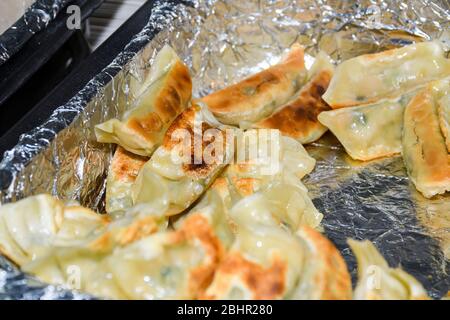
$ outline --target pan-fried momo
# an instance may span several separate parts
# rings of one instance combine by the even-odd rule
[[[323,111],[331,110],[329,106],[322,98],[328,86],[334,71],[334,66],[327,55],[321,52],[317,57],[315,62],[311,70],[311,74],[309,80],[304,87],[300,90],[299,95],[290,102],[276,110],[272,115],[256,123],[253,127],[260,128],[270,128],[279,129],[283,135],[289,136],[304,144],[310,143],[319,139],[328,129],[317,120],[317,116]]]
[[[216,235],[215,227],[223,225],[216,220],[214,210],[207,212],[198,212],[187,217],[176,231],[163,231],[140,237],[125,237],[135,230],[133,225],[114,233],[116,240],[111,247],[111,236],[103,235],[98,240],[83,246],[75,246],[71,248],[56,248],[45,257],[23,266],[23,270],[35,275],[40,279],[49,283],[65,285],[101,297],[116,299],[195,299],[202,295],[211,280],[215,270],[224,253],[224,246]],[[146,224],[143,220],[139,230],[145,229]]]
[[[346,108],[322,112],[318,117],[319,121],[331,130],[344,147],[346,151],[353,159],[366,161],[381,157],[390,156],[401,152],[402,148],[402,139],[403,115],[405,107],[411,98],[413,94],[407,94],[404,96],[396,99],[386,100],[372,104]]]
[[[192,84],[188,69],[180,60],[176,54],[169,46],[165,46],[158,54],[151,68],[149,79],[153,81],[146,91],[139,97],[132,108],[125,113],[121,119],[112,119],[106,122],[96,126],[95,131],[98,141],[106,143],[116,143],[128,151],[143,156],[150,156],[157,146],[161,144],[166,130],[170,124],[188,105],[191,98],[192,90]]]
[[[252,143],[245,144],[245,153],[250,156],[244,161],[230,164],[215,181],[200,202],[193,210],[194,213],[199,208],[214,205],[215,210],[225,215],[230,223],[235,224],[229,217],[229,210],[239,201],[245,198],[249,198],[252,205],[248,210],[255,210],[270,211],[280,226],[288,227],[294,232],[302,224],[307,224],[313,227],[318,227],[322,218],[322,214],[318,212],[308,195],[306,187],[302,184],[300,179],[314,167],[315,160],[309,156],[303,146],[291,138],[276,136],[280,139],[273,139],[267,134],[259,135],[260,130],[250,130],[242,134],[236,134],[238,142],[253,134]],[[254,145],[260,145],[278,140],[279,147],[272,147],[272,151],[279,148],[278,152],[274,152],[271,156],[277,157],[278,166],[276,171],[272,171],[269,176],[264,174],[264,162],[258,161],[258,152],[250,152]],[[248,223],[252,224],[251,215],[245,215],[251,218]]]
[[[0,206],[0,252],[17,264],[20,265],[43,256],[52,245],[69,245],[95,232],[103,229],[108,223],[107,218],[96,213],[88,209],[75,205],[65,206],[62,202],[51,196],[43,194],[26,198],[15,203],[7,204]]]
[[[297,235],[301,240],[304,247],[305,256],[302,273],[294,290],[287,298],[298,300],[350,300],[352,297],[352,288],[351,279],[345,261],[338,250],[330,240],[317,231],[305,224],[297,231]]]
[[[141,169],[136,180],[131,189],[133,204],[145,204],[152,206],[162,203],[168,204],[167,215],[173,215],[181,212],[190,206],[194,201],[198,199],[232,158],[234,141],[233,130],[221,130],[222,126],[205,107],[194,105],[183,112],[173,123],[168,130],[162,144],[155,152],[152,157]]]
[[[235,229],[235,241],[219,266],[214,276],[214,280],[206,292],[206,297],[216,299],[280,299],[284,298],[303,299],[309,298],[314,299],[324,298],[337,299],[347,299],[351,297],[351,281],[344,262],[338,251],[317,232],[308,227],[308,219],[303,221],[298,220],[304,213],[293,203],[283,209],[270,201],[276,198],[281,190],[277,190],[275,197],[271,199],[263,191],[244,198],[235,204],[230,211],[230,216]],[[290,186],[280,184],[281,189],[288,191]],[[320,251],[332,252],[332,256],[327,256]]]
[[[292,138],[280,135],[278,130],[252,129],[241,135],[237,134],[238,157],[242,152],[239,147],[245,144],[246,153],[249,157],[242,161],[229,165],[221,176],[226,179],[229,191],[235,201],[259,192],[264,197],[266,206],[276,208],[272,211],[285,212],[292,212],[286,216],[296,216],[294,225],[307,222],[311,227],[317,227],[322,219],[322,214],[318,212],[308,195],[306,187],[302,184],[301,179],[312,171],[315,165],[315,161],[307,152],[301,144]],[[263,152],[270,149],[268,155],[269,161],[261,161],[267,157],[262,156]],[[282,223],[291,225],[286,220]],[[258,157],[252,158],[252,153]]]
[[[441,130],[446,140],[447,151],[450,153],[450,92],[449,93],[442,97],[439,101],[438,109],[439,113],[439,118]],[[449,90],[450,91],[450,87]]]
[[[134,183],[140,170],[148,160],[149,158],[136,155],[118,146],[110,165],[106,185],[106,212],[111,215],[118,216],[123,215],[125,211],[133,206],[131,194],[131,187]]]
[[[354,293],[354,299],[359,300],[408,300],[429,299],[424,288],[415,278],[399,268],[390,268],[386,261],[371,242],[367,240],[363,241],[356,241],[351,239],[347,241],[356,257],[358,265],[358,281]]]
[[[206,292],[206,298],[213,299],[241,300],[258,299],[281,299],[294,288],[302,269],[302,263],[304,256],[301,242],[287,231],[277,227],[260,225],[256,222],[251,226],[238,226],[235,241],[216,271],[213,282]]]
[[[387,98],[397,96],[425,84],[430,81],[444,78],[450,76],[450,60],[445,58],[442,46],[437,40],[432,42],[419,43],[400,48],[374,54],[362,55],[345,61],[339,65],[323,98],[332,108],[338,108],[371,103]]]
[[[221,122],[232,125],[238,125],[242,122],[255,122],[271,114],[275,109],[288,101],[300,88],[306,79],[307,74],[305,69],[304,60],[304,50],[300,45],[296,44],[291,49],[287,56],[278,64],[256,74],[240,82],[213,93],[201,99]]]
[[[450,191],[450,155],[447,149],[443,135],[439,124],[438,107],[438,101],[449,87],[449,80],[438,81],[433,82],[415,96],[406,107],[404,117],[404,125],[402,142],[403,144],[403,158],[410,178],[420,192],[427,198]]]

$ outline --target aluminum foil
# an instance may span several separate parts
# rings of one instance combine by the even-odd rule
[[[448,1],[417,0],[413,1],[324,1],[314,0],[284,1],[196,0],[187,2],[156,1],[148,24],[112,63],[67,104],[58,108],[46,123],[21,137],[17,146],[6,153],[0,165],[0,201],[4,203],[18,200],[28,195],[49,192],[63,199],[74,199],[103,213],[104,203],[105,179],[113,147],[95,142],[93,127],[99,123],[122,114],[130,104],[141,81],[158,50],[166,43],[170,44],[191,69],[194,81],[194,96],[201,96],[237,81],[272,64],[294,42],[301,42],[311,56],[323,49],[338,62],[364,53],[374,52],[423,40],[438,39],[449,44],[450,10]],[[315,204],[324,215],[323,226],[326,234],[343,253],[355,282],[356,267],[354,259],[346,243],[346,238],[371,239],[392,266],[400,266],[419,280],[433,298],[441,298],[450,288],[450,198],[448,194],[428,201],[419,194],[408,180],[402,160],[400,156],[368,162],[351,161],[335,138],[329,133],[306,149],[317,159],[316,169],[305,181]],[[5,259],[0,257],[0,298],[57,299],[90,298],[86,295],[43,284],[31,277],[22,273]]]
[[[31,37],[36,33],[44,29],[58,14],[64,8],[73,0],[36,0],[25,12],[23,16],[10,28],[0,35],[0,66],[4,63],[13,55],[20,50]]]

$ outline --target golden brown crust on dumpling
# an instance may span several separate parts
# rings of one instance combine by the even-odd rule
[[[200,111],[200,107],[197,105],[193,105],[185,110],[179,115],[175,119],[170,126],[166,132],[163,142],[163,147],[169,150],[176,146],[179,141],[174,139],[176,130],[188,130],[192,134],[193,123],[196,113]]]
[[[230,285],[230,279],[238,275],[243,286],[252,294],[251,299],[256,300],[272,300],[282,298],[285,292],[287,265],[284,261],[276,257],[272,259],[270,266],[266,268],[243,257],[241,253],[237,252],[232,252],[226,256],[220,265],[217,271],[220,276],[215,278],[214,287],[214,292],[226,292]],[[210,299],[218,299],[212,294],[201,298]]]
[[[164,127],[162,126],[169,124],[179,113],[183,111],[191,97],[192,88],[192,84],[188,69],[184,64],[179,61],[177,61],[171,69],[163,89],[159,94],[154,106],[154,112],[151,112],[142,117],[137,117],[129,119],[128,124],[135,132],[147,140],[153,140],[153,133],[158,132]]]
[[[118,146],[115,153],[111,163],[111,172],[117,180],[127,182],[134,182],[140,170],[144,164],[148,161],[147,157],[136,155],[132,153],[127,151],[123,147]]]
[[[189,284],[188,284],[190,292],[197,293],[193,295],[198,297],[202,295],[212,281],[215,271],[223,257],[225,252],[223,245],[217,237],[212,227],[206,218],[199,214],[194,214],[186,218],[181,227],[181,228],[172,233],[170,242],[175,244],[187,241],[199,241],[205,252],[206,257],[203,259],[203,263],[201,265],[190,271],[189,280]]]
[[[120,232],[119,231],[118,240],[120,245],[124,246],[139,240],[156,232],[160,229],[154,217],[150,216],[138,220],[134,222],[128,227]]]
[[[191,162],[183,164],[183,169],[187,176],[196,178],[196,179],[208,177],[212,171],[214,171],[221,163],[212,163],[205,161],[203,151],[201,161],[196,161],[195,156],[195,150],[205,150],[213,141],[207,141],[204,138],[206,131],[215,127],[205,121],[201,121],[201,132],[196,132],[194,128],[194,122],[196,113],[201,111],[201,109],[198,105],[194,105],[182,112],[173,122],[167,131],[163,143],[163,147],[168,150],[172,149],[181,142],[182,137],[176,140],[175,132],[178,130],[185,130],[190,136],[191,145],[190,154]],[[223,145],[223,151],[225,151],[226,141],[226,134],[222,131]],[[201,146],[198,145],[200,142]]]
[[[307,226],[303,226],[299,229],[298,234],[306,243],[310,250],[310,254],[314,259],[320,263],[310,263],[314,270],[314,278],[311,279],[313,286],[313,291],[319,294],[313,299],[330,300],[346,300],[352,298],[352,287],[351,278],[344,260],[340,253],[331,241],[317,231]],[[309,260],[306,256],[306,265]]]
[[[323,70],[313,77],[311,81],[301,90],[298,98],[281,108],[269,117],[257,123],[254,127],[261,128],[266,128],[279,129],[281,133],[296,139],[303,144],[312,142],[320,138],[326,132],[327,128],[318,121],[317,116],[323,111],[327,111],[331,109],[328,105],[322,98],[328,86],[333,73],[329,70]]]
[[[244,178],[232,177],[231,179],[236,190],[242,197],[250,196],[254,193],[255,187],[258,181],[257,179],[253,178]]]
[[[159,227],[157,220],[154,216],[149,216],[137,219],[130,224],[124,227],[111,230],[104,233],[99,237],[93,241],[87,246],[94,251],[104,251],[109,249],[117,245],[121,246],[125,246],[132,243],[144,238],[158,231]]]
[[[404,160],[411,180],[415,183],[417,189],[423,193],[426,197],[431,197],[437,194],[444,193],[450,189],[450,155],[447,150],[441,131],[438,119],[436,102],[433,93],[433,84],[430,84],[427,88],[423,90],[413,98],[406,108],[404,116],[403,151]]]
[[[238,122],[243,120],[252,121],[258,120],[267,115],[262,113],[269,113],[278,106],[276,102],[283,103],[297,90],[301,83],[296,83],[304,69],[304,52],[301,46],[295,45],[292,49],[288,56],[283,61],[278,64],[247,78],[240,82],[213,93],[201,99],[218,118],[224,122],[230,124],[238,124]],[[266,106],[270,106],[269,110],[264,110]],[[275,98],[279,95],[279,99]]]

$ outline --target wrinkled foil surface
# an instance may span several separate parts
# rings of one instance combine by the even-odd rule
[[[231,1],[198,0],[187,2],[156,1],[148,24],[110,65],[65,105],[58,108],[47,122],[30,132],[22,135],[17,146],[5,154],[0,166],[0,202],[7,203],[34,194],[48,192],[62,199],[77,199],[82,205],[104,212],[105,179],[114,146],[96,143],[93,131],[95,125],[113,117],[120,116],[129,106],[144,75],[159,49],[166,43],[170,44],[191,69],[194,82],[194,96],[199,97],[237,81],[274,63],[291,44],[298,41],[305,46],[307,53],[313,56],[320,50],[324,50],[337,62],[365,53],[374,52],[425,40],[439,39],[449,46],[450,9],[448,1],[337,1],[302,0],[294,1]],[[401,156],[366,162],[352,161],[332,134],[328,133],[320,140],[306,147],[310,154],[317,159],[317,166],[305,182],[316,206],[324,215],[323,225],[325,233],[340,249],[347,262],[354,284],[356,280],[356,262],[346,242],[347,238],[372,240],[391,266],[400,266],[419,280],[433,298],[441,298],[450,288],[450,198],[448,194],[427,200],[420,195],[408,179]],[[44,284],[20,271],[4,258],[0,257],[0,299],[88,299],[93,297]]]
[[[4,63],[24,46],[27,41],[36,33],[44,29],[58,14],[64,8],[73,0],[36,0],[25,12],[23,16],[12,26],[10,28],[0,35],[0,66]]]

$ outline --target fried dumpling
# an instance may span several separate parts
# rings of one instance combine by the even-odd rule
[[[239,125],[242,121],[255,122],[271,114],[275,109],[288,101],[301,87],[306,79],[307,74],[304,63],[304,50],[300,45],[296,44],[291,49],[287,56],[278,64],[256,74],[240,82],[213,93],[201,99],[221,122],[232,125]]]
[[[167,231],[157,232],[147,236],[135,238],[133,241],[117,243],[112,248],[108,245],[99,247],[98,243],[110,242],[108,236],[103,236],[96,242],[97,246],[80,246],[69,248],[56,248],[46,257],[23,266],[23,270],[35,275],[40,279],[50,283],[68,286],[100,297],[116,299],[194,299],[200,296],[209,284],[218,263],[222,258],[224,247],[214,231],[215,225],[221,225],[214,221],[214,213],[210,211],[211,215],[196,213],[187,217],[176,231]],[[125,228],[121,233],[128,234],[130,228]]]
[[[106,212],[111,215],[118,216],[123,215],[125,211],[133,206],[131,194],[131,187],[134,183],[140,170],[148,160],[148,158],[134,154],[118,146],[110,165],[107,178],[106,187]]]
[[[125,113],[121,119],[112,119],[96,126],[95,129],[97,140],[104,143],[115,143],[132,153],[144,156],[150,156],[153,152],[162,142],[165,132],[171,123],[188,105],[190,101],[192,92],[192,84],[188,69],[169,46],[165,46],[158,54],[151,68],[149,79],[153,81],[146,91],[137,99],[132,108]]]
[[[354,293],[354,299],[359,300],[408,300],[429,299],[425,290],[421,284],[415,278],[399,268],[390,268],[385,260],[371,242],[367,240],[363,241],[358,241],[350,239],[348,242],[356,258],[358,265],[358,281]]]
[[[334,71],[334,67],[329,57],[325,54],[321,52],[317,57],[315,62],[311,70],[312,72],[311,77],[304,87],[300,90],[299,95],[290,102],[276,110],[272,115],[256,123],[253,127],[260,128],[270,128],[279,129],[283,135],[289,136],[304,144],[310,143],[319,139],[328,129],[317,120],[317,116],[323,111],[331,110],[329,106],[322,98],[328,86]]]
[[[183,112],[173,123],[168,130],[164,139],[163,145],[156,150],[152,157],[141,169],[136,180],[131,189],[133,204],[146,204],[150,206],[160,203],[164,203],[168,206],[167,215],[173,215],[181,212],[186,209],[203,194],[218,175],[232,158],[234,141],[233,130],[221,130],[222,126],[206,108],[200,105],[194,105]]]
[[[262,206],[272,207],[272,212],[284,213],[285,217],[290,216],[295,226],[304,223],[316,228],[322,219],[322,214],[318,212],[308,195],[308,191],[300,180],[314,169],[315,159],[311,157],[300,143],[292,138],[280,135],[279,130],[253,129],[247,131],[241,135],[237,134],[237,143],[238,147],[237,154],[238,161],[228,166],[221,177],[226,178],[228,191],[234,202],[257,193],[264,199]],[[244,161],[238,157],[243,152],[238,148],[244,144],[248,156]],[[284,219],[283,224],[293,225]],[[263,154],[270,149],[266,156]],[[271,160],[264,161],[267,157]],[[297,227],[292,227],[294,231]]]
[[[108,218],[98,214],[88,209],[75,205],[64,206],[64,203],[49,195],[41,194],[43,195],[32,196],[14,203],[2,205],[0,208],[0,252],[17,264],[20,265],[43,256],[52,245],[58,245],[63,246],[72,244],[80,239],[104,228],[108,223]]]
[[[297,235],[300,239],[304,247],[305,256],[303,266],[302,274],[298,281],[297,286],[287,298],[297,300],[350,300],[352,297],[352,285],[350,276],[344,259],[334,244],[323,235],[309,226],[309,224],[305,224],[297,231]]]
[[[297,230],[298,226],[305,223],[313,227],[318,227],[322,218],[322,214],[318,212],[308,195],[306,187],[302,184],[300,179],[314,167],[315,160],[309,156],[301,144],[290,138],[277,135],[277,139],[271,139],[271,134],[258,134],[263,130],[250,130],[244,133],[236,134],[238,143],[250,135],[256,138],[245,145],[245,153],[249,156],[245,161],[239,160],[234,163],[229,164],[208,190],[200,202],[191,212],[197,212],[198,208],[209,207],[214,207],[216,211],[226,216],[228,221],[231,225],[235,224],[229,216],[229,211],[236,203],[245,198],[252,197],[256,199],[249,200],[252,204],[251,210],[269,210],[276,219],[279,226],[289,226],[293,231]],[[255,161],[266,158],[259,152],[249,152],[256,143],[262,148],[263,143],[270,143],[278,140],[278,147],[272,146],[271,151],[279,150],[270,155],[276,157],[278,162],[277,171],[272,171],[270,175],[265,174],[265,165],[263,161]],[[252,217],[247,223],[252,223]]]
[[[312,217],[304,206],[298,204],[299,198],[291,193],[284,197],[289,199],[280,198],[280,193],[284,190],[287,194],[293,186],[285,185],[271,186],[267,189],[244,198],[235,204],[230,211],[230,217],[233,222],[236,239],[216,271],[213,282],[206,292],[206,297],[212,299],[280,299],[284,298],[301,299],[349,299],[351,295],[351,281],[345,264],[337,249],[317,232],[310,227],[317,227],[317,220]]]
[[[449,93],[442,97],[439,101],[438,108],[439,114],[439,118],[441,130],[444,136],[446,141],[447,150],[450,154],[450,92]],[[449,90],[450,91],[450,87]]]
[[[261,218],[250,224],[239,224],[239,218],[235,213],[255,213],[255,211],[247,211],[238,203],[236,207],[231,210],[231,218],[236,219],[236,238],[231,248],[217,269],[211,286],[207,289],[205,297],[211,299],[282,299],[295,285],[297,278],[301,271],[302,267],[303,252],[301,242],[288,231],[270,224],[270,219],[265,223],[260,221],[269,215],[265,212],[256,212]],[[249,199],[243,199],[247,204]]]
[[[449,80],[438,81],[433,82],[415,96],[406,107],[404,115],[404,125],[402,142],[403,144],[403,158],[410,178],[420,192],[427,198],[450,191],[450,155],[447,149],[444,138],[439,124],[438,107],[438,101],[449,87]]]
[[[353,159],[366,161],[381,157],[390,156],[401,152],[402,148],[402,139],[403,117],[405,106],[410,100],[413,94],[406,94],[405,96],[372,104],[346,108],[322,112],[318,117],[319,121],[324,125],[329,128],[338,139],[344,147],[346,151]]]
[[[323,98],[333,109],[376,102],[382,99],[396,97],[430,81],[444,78],[450,75],[450,60],[445,58],[444,51],[440,42],[435,41],[414,44],[400,48],[373,54],[362,55],[345,61],[339,65]]]

